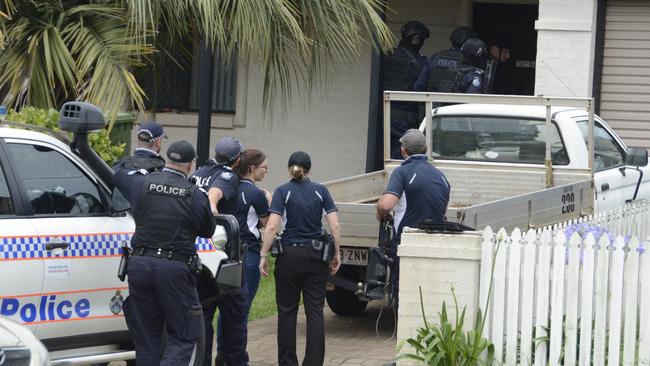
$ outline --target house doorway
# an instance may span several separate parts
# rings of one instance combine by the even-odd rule
[[[512,94],[523,95],[534,95],[535,65],[537,46],[537,34],[534,24],[538,17],[538,5],[520,4],[475,3],[473,9],[473,27],[481,39],[488,43],[501,35],[506,35],[512,45],[511,56],[509,62],[499,67],[499,71],[506,75]]]

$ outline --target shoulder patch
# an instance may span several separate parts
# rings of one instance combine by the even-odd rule
[[[476,88],[479,88],[481,85],[481,80],[479,76],[474,76],[472,82],[472,86]]]
[[[233,177],[233,173],[227,172],[222,172],[220,176],[221,178],[228,181]]]
[[[148,175],[149,173],[150,172],[145,169],[141,169],[137,170],[133,170],[128,172],[127,175],[133,175],[137,174],[144,175]]]

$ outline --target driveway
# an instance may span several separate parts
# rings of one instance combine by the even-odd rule
[[[391,308],[385,307],[378,322],[378,335],[375,330],[381,308],[378,304],[372,304],[363,315],[355,317],[339,317],[332,313],[326,305],[325,310],[326,350],[324,366],[350,365],[379,366],[392,362],[395,353],[396,337],[391,337],[395,325],[394,316]],[[276,315],[250,322],[248,332],[248,349],[250,360],[250,366],[266,366],[277,365],[277,318]],[[306,322],[302,306],[299,311],[297,331],[297,348],[299,362],[304,355]]]

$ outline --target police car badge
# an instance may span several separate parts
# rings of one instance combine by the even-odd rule
[[[122,295],[120,290],[116,290],[115,295],[111,298],[110,303],[110,309],[112,313],[116,315],[123,311],[123,303],[124,299]]]
[[[228,172],[224,172],[222,173],[221,173],[220,177],[225,180],[230,180],[232,178],[233,174],[233,173]]]

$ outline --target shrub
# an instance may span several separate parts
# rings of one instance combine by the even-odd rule
[[[59,112],[54,109],[47,110],[31,107],[23,107],[20,111],[10,110],[6,118],[9,121],[16,122],[43,127],[58,133],[65,133],[60,130],[58,123],[59,117]],[[124,142],[116,145],[112,143],[105,129],[90,134],[89,139],[91,147],[95,150],[102,159],[110,165],[115,164],[123,152],[125,147]],[[68,133],[70,138],[73,135]]]

